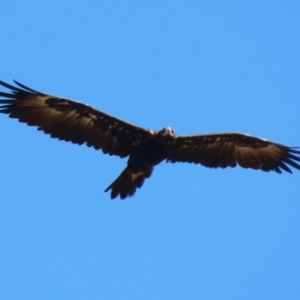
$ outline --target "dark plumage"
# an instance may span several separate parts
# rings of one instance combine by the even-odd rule
[[[8,114],[11,118],[15,118],[48,134],[52,137],[78,144],[85,144],[110,155],[117,155],[121,157],[129,157],[126,168],[120,175],[105,191],[111,190],[112,200],[118,196],[123,199],[134,194],[137,188],[141,188],[145,179],[150,177],[155,166],[164,160],[174,163],[179,162],[199,163],[206,167],[217,168],[235,167],[237,164],[244,168],[259,169],[263,171],[274,171],[280,174],[283,170],[291,173],[290,166],[300,170],[300,151],[280,144],[244,134],[236,133],[223,133],[177,136],[171,128],[167,127],[159,131],[155,131],[135,126],[104,113],[90,106],[74,101],[45,94],[31,89],[15,81],[18,86],[13,86],[4,82],[0,81],[0,85],[12,91],[8,93],[0,91],[0,112]]]

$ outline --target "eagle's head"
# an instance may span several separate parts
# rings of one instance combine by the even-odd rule
[[[175,134],[174,130],[170,127],[166,127],[164,128],[157,133],[160,135],[166,137],[174,137],[175,135]]]

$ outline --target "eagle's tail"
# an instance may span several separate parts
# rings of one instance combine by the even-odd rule
[[[121,199],[124,199],[129,196],[133,196],[136,191],[137,188],[141,188],[143,184],[145,179],[150,177],[152,173],[154,167],[150,167],[144,170],[140,171],[134,171],[132,170],[127,166],[120,175],[111,185],[106,188],[105,192],[111,190],[111,199],[112,199],[116,198],[119,194]]]

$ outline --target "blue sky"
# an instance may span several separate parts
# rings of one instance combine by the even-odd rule
[[[126,161],[86,147],[54,140],[32,128],[0,115],[1,152],[0,249],[0,299],[297,299],[300,295],[300,195],[300,171],[281,175],[241,169],[213,170],[190,164],[161,164],[132,199],[112,201],[104,190],[124,169]],[[31,1],[3,1],[1,7],[1,79],[10,82],[15,79],[37,90],[91,104],[99,109],[137,125],[158,130],[171,125],[178,134],[230,131],[243,132],[293,146],[300,146],[300,86],[300,71],[299,1]]]

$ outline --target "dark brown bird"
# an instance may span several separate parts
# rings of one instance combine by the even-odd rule
[[[129,157],[126,168],[114,182],[108,186],[105,192],[111,190],[112,200],[118,196],[122,199],[134,195],[137,188],[141,188],[145,179],[150,177],[155,166],[164,160],[174,163],[179,162],[197,163],[210,168],[218,168],[235,167],[237,164],[244,168],[251,168],[256,170],[282,172],[282,170],[292,173],[289,166],[300,170],[300,151],[293,147],[288,147],[284,145],[244,134],[230,132],[226,133],[204,134],[180,136],[174,134],[173,128],[167,127],[159,131],[155,131],[135,126],[100,111],[88,105],[66,99],[44,94],[29,88],[15,81],[18,86],[13,86],[0,80],[0,84],[12,92],[0,92],[0,112],[6,114],[40,130],[54,138],[71,142],[80,145],[85,144],[110,155],[117,155],[121,157]]]

